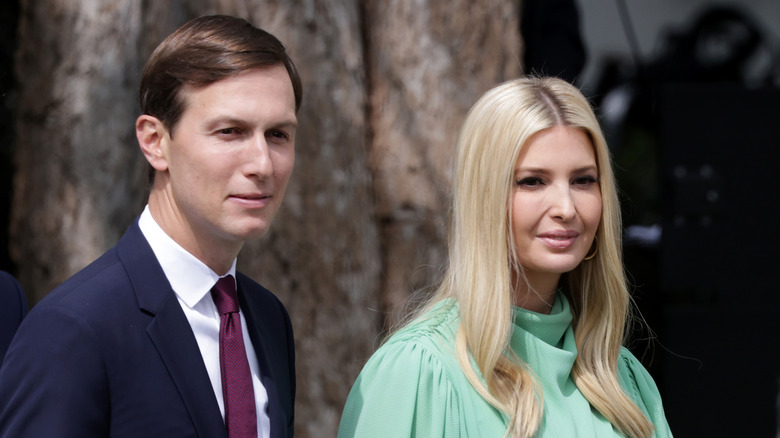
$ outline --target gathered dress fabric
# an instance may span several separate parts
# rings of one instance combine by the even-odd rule
[[[454,354],[456,334],[459,322],[458,306],[454,300],[446,300],[429,313],[397,332],[369,359],[352,388],[345,406],[338,433],[339,438],[439,437],[500,438],[505,436],[508,426],[508,417],[488,403],[473,387],[464,374]],[[563,293],[558,292],[549,315],[541,314],[518,308],[513,308],[514,324],[510,346],[515,353],[528,364],[537,377],[543,392],[544,415],[536,436],[541,438],[618,437],[622,436],[585,398],[572,380],[571,371],[577,354],[569,302]],[[659,392],[649,373],[627,349],[622,348],[618,363],[618,378],[623,389],[655,426],[655,438],[672,437],[664,414]]]

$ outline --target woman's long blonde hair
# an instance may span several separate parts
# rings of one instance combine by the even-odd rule
[[[619,386],[616,373],[618,358],[623,340],[630,302],[621,257],[621,225],[617,193],[607,147],[597,120],[588,102],[578,89],[563,80],[552,78],[523,77],[502,84],[487,92],[471,109],[461,129],[457,145],[449,249],[449,266],[439,287],[423,313],[443,299],[455,298],[459,305],[461,322],[456,338],[456,356],[466,376],[481,395],[510,419],[507,436],[529,437],[535,434],[541,423],[543,412],[542,393],[532,372],[522,360],[511,353],[509,342],[512,331],[512,272],[515,267],[509,203],[515,164],[522,147],[534,133],[558,125],[572,126],[583,130],[592,141],[599,170],[603,208],[599,226],[596,256],[563,276],[562,284],[572,305],[574,330],[578,354],[573,367],[573,381],[591,404],[622,433],[630,437],[649,437],[654,426]],[[479,369],[473,369],[470,356]]]

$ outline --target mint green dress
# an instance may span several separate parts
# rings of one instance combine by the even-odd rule
[[[434,309],[428,318],[416,321],[398,332],[369,359],[352,388],[345,406],[338,433],[339,438],[425,437],[502,438],[509,426],[507,417],[490,405],[476,392],[463,373],[454,355],[454,338],[459,321],[457,306],[450,300]],[[515,326],[510,343],[511,347],[537,374],[544,391],[544,415],[537,437],[622,437],[603,416],[591,406],[577,388],[571,377],[571,369],[576,356],[576,349],[569,303],[563,294],[558,293],[549,316],[518,308],[514,309]],[[652,378],[636,358],[625,347],[621,352],[618,365],[619,382],[629,396],[642,410],[654,425],[656,437],[671,437],[658,390]]]

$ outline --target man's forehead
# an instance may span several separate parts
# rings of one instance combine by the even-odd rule
[[[292,82],[287,71],[283,65],[279,64],[271,66],[254,68],[240,73],[223,78],[205,85],[185,84],[180,88],[179,97],[185,112],[192,105],[194,96],[206,96],[212,103],[216,102],[228,104],[232,101],[238,101],[242,99],[250,99],[256,102],[261,102],[273,99],[277,99],[281,96],[289,97],[290,114],[289,118],[292,123],[296,123],[295,98]],[[247,81],[261,81],[255,88],[254,84],[247,89]],[[247,102],[239,102],[236,106],[240,108]],[[231,89],[240,93],[230,93]],[[253,92],[256,99],[251,99]],[[211,92],[219,88],[219,92]]]

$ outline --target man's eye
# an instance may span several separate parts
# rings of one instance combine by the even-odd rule
[[[533,187],[538,186],[543,184],[543,182],[540,178],[536,177],[527,177],[516,181],[516,185],[518,186]]]
[[[289,138],[288,134],[286,132],[278,130],[273,130],[268,134],[272,137],[277,139],[281,139],[285,140]]]
[[[218,133],[222,135],[236,135],[240,133],[239,129],[237,128],[226,128],[218,130]]]

